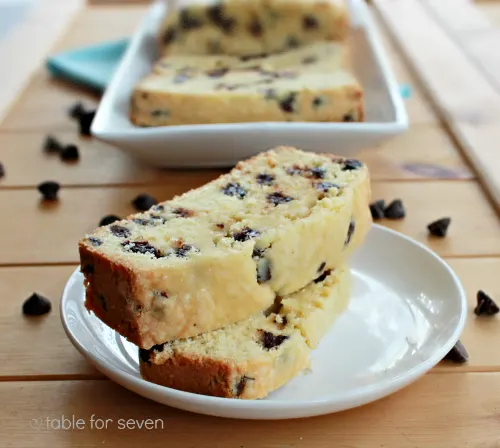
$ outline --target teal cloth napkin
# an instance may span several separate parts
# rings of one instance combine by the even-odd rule
[[[64,52],[49,57],[46,63],[47,70],[54,76],[63,78],[81,85],[102,91],[106,88],[129,43],[128,39],[120,40]],[[403,84],[400,87],[400,92],[403,98],[407,99],[412,97],[412,90],[409,85]]]
[[[62,78],[103,92],[111,79],[129,43],[128,39],[120,40],[64,52],[49,57],[46,62],[46,67],[52,76]]]

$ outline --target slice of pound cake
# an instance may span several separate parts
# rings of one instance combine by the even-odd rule
[[[148,211],[98,229],[80,242],[81,269],[85,276],[86,290],[86,306],[105,323],[142,348],[215,330],[247,318],[271,306],[276,296],[297,291],[328,270],[339,266],[363,240],[371,223],[369,208],[370,188],[368,169],[359,161],[301,151],[293,148],[280,147],[239,163],[231,172],[205,185],[152,208]]]
[[[175,341],[155,346],[149,350],[140,349],[139,354],[141,374],[146,380],[169,387],[195,393],[222,397],[248,399],[262,398],[289,381],[309,365],[310,350],[316,347],[320,339],[348,304],[351,288],[351,277],[347,267],[342,267],[332,272],[328,271],[299,292],[284,297],[278,313],[260,314],[238,323],[216,331],[188,339]]]
[[[335,40],[341,41],[346,39],[349,27],[348,9],[345,0],[201,0],[195,1],[177,0],[169,3],[169,9],[159,32],[160,52],[167,54],[224,54],[245,56],[280,52],[313,42]]]

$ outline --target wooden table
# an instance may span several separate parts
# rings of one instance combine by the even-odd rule
[[[400,82],[411,85],[414,93],[406,102],[411,122],[410,131],[379,148],[362,151],[358,156],[368,163],[372,173],[374,198],[403,198],[409,214],[404,221],[383,223],[424,243],[447,259],[463,281],[469,298],[469,317],[462,340],[470,352],[470,363],[458,366],[442,363],[422,379],[399,393],[364,407],[332,415],[293,421],[232,421],[186,413],[150,402],[112,383],[86,363],[69,342],[62,329],[57,305],[63,286],[78,262],[76,243],[80,236],[95,227],[102,216],[111,213],[122,215],[132,212],[130,201],[140,191],[165,199],[215,177],[220,171],[163,172],[138,164],[117,150],[93,140],[79,137],[74,123],[67,118],[67,108],[78,99],[95,105],[99,98],[73,86],[51,79],[40,66],[0,126],[0,158],[8,173],[0,183],[0,298],[0,354],[0,446],[25,447],[99,446],[200,447],[435,447],[500,447],[500,323],[498,316],[490,319],[474,317],[473,310],[477,289],[483,289],[500,301],[500,222],[475,173],[463,156],[463,127],[450,125],[457,115],[450,114],[449,94],[428,83],[426,68],[419,72],[419,82],[384,31],[384,39]],[[130,35],[146,7],[142,6],[91,5],[79,13],[53,52]],[[164,430],[119,430],[115,423],[106,430],[32,429],[31,419],[80,418],[89,422],[92,415],[103,418],[161,419]],[[81,162],[71,165],[44,154],[40,146],[48,132],[67,142],[77,142],[82,152]],[[39,319],[27,319],[20,313],[23,300],[35,291],[52,298],[54,306],[52,313]],[[51,179],[62,182],[61,201],[53,208],[40,207],[37,183]],[[426,224],[444,215],[453,218],[448,238],[440,240],[428,240]],[[389,9],[389,0],[373,0],[375,5],[396,35],[404,34],[404,29],[394,25],[394,9]],[[500,26],[500,3],[490,2],[478,7],[492,16],[491,28]],[[409,61],[418,62],[422,52],[411,35],[403,45]],[[474,84],[467,91],[456,91],[458,98],[474,99]],[[485,144],[499,148],[493,132]],[[484,76],[483,90],[497,88]],[[428,51],[435,56],[440,42]],[[480,126],[473,130],[485,140]],[[432,30],[438,36],[445,26]],[[401,3],[416,5],[409,0],[397,0]]]

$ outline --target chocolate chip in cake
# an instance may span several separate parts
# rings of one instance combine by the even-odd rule
[[[315,97],[313,100],[313,108],[317,108],[323,105],[324,101],[321,97]]]
[[[135,198],[133,199],[131,203],[135,208],[136,210],[141,211],[146,211],[158,203],[157,199],[148,194],[142,193],[144,194],[140,194]]]
[[[111,233],[117,237],[121,238],[125,238],[130,236],[131,234],[130,230],[128,228],[118,225],[112,225],[109,229]]]
[[[260,231],[254,230],[248,227],[245,227],[239,232],[233,234],[232,237],[235,241],[244,242],[257,237],[260,235]]]
[[[315,279],[314,278],[314,283],[319,283],[325,280],[327,276],[331,274],[331,270],[325,270],[320,276]]]
[[[313,55],[309,56],[307,56],[302,59],[302,64],[307,65],[312,64],[316,62],[317,62],[317,57]]]
[[[122,245],[125,249],[131,252],[141,254],[150,254],[157,258],[161,258],[163,256],[159,250],[147,242],[143,241],[129,242],[131,241],[125,241]]]
[[[197,252],[200,250],[191,245],[187,244],[183,244],[176,248],[175,248],[174,252],[176,256],[182,258],[187,256],[188,252],[192,251]]]
[[[79,125],[80,135],[85,136],[91,136],[91,126],[96,113],[95,110],[93,111],[88,111],[84,112],[78,117],[78,121]]]
[[[345,122],[353,122],[354,120],[354,118],[352,114],[347,114],[343,115],[342,121]]]
[[[362,167],[364,165],[359,160],[353,159],[348,159],[343,161],[343,165],[342,170],[345,171],[349,171],[356,170]]]
[[[322,262],[319,267],[318,266],[317,272],[320,273],[323,271],[326,266],[326,262]]]
[[[182,10],[179,16],[179,23],[181,27],[182,28],[186,30],[191,30],[202,27],[203,25],[203,21],[198,18],[194,17],[191,12],[187,9],[183,9],[185,10]]]
[[[211,77],[212,78],[220,78],[222,77],[229,72],[229,68],[218,68],[206,72],[207,76]]]
[[[349,224],[346,239],[344,245],[347,246],[350,242],[355,230],[355,223],[352,219]]]
[[[286,47],[290,49],[293,49],[298,47],[299,46],[299,42],[297,38],[293,36],[289,36],[287,39],[286,43]]]
[[[175,41],[177,36],[177,31],[174,26],[169,26],[165,32],[163,39],[163,43],[167,45]]]
[[[263,32],[263,27],[259,20],[256,18],[254,18],[248,27],[248,30],[251,35],[255,37],[259,37],[262,36]]]
[[[75,161],[79,159],[79,152],[77,146],[73,144],[69,144],[64,147],[60,152],[60,156],[61,160],[66,161]]]
[[[0,162],[0,178],[4,177],[5,175],[5,168],[2,162]]]
[[[208,8],[207,13],[208,18],[212,21],[214,25],[220,28],[224,33],[229,34],[233,31],[236,24],[236,20],[232,18],[225,16],[223,8],[220,3]]]
[[[441,238],[446,236],[448,228],[451,222],[451,218],[447,217],[434,221],[427,226],[429,232],[432,236],[439,237]]]
[[[467,350],[459,340],[455,345],[448,353],[448,354],[442,359],[451,361],[455,363],[459,363],[462,364],[468,361],[469,356]]]
[[[370,204],[369,206],[372,218],[374,221],[379,220],[384,218],[385,200],[377,200]]]
[[[140,348],[139,349],[139,356],[141,361],[148,364],[150,363],[150,351],[146,349]]]
[[[281,109],[285,112],[287,113],[291,113],[295,112],[295,102],[297,94],[294,92],[290,92],[290,93],[280,100],[279,104]]]
[[[223,223],[217,223],[216,225],[217,229],[222,230],[226,227],[225,226]]]
[[[85,274],[93,274],[94,272],[94,265],[90,264],[85,264],[87,265],[82,266],[81,271]]]
[[[267,350],[280,346],[285,340],[289,339],[289,336],[283,335],[274,335],[273,333],[261,330],[259,331],[262,331],[262,338],[261,340],[263,347]]]
[[[152,210],[160,212],[163,212],[165,209],[163,205],[159,204],[152,207]]]
[[[43,150],[47,153],[51,154],[58,153],[62,150],[63,146],[62,145],[54,136],[48,135],[45,139],[43,146]]]
[[[106,215],[100,220],[99,225],[100,226],[105,226],[113,223],[120,220],[121,218],[115,215]]]
[[[303,170],[300,166],[296,165],[294,165],[291,167],[286,169],[287,174],[292,175],[298,175],[302,173],[303,171]]]
[[[235,390],[236,388],[236,395],[237,397],[241,396],[245,389],[247,382],[251,380],[253,380],[255,379],[246,375],[243,375],[237,384]]]
[[[315,16],[308,14],[303,17],[303,29],[306,30],[312,30],[318,28],[319,25],[318,20]]]
[[[134,218],[133,221],[134,223],[145,226],[151,224],[152,222],[152,221],[147,219],[141,218]]]
[[[76,102],[68,111],[69,116],[77,121],[81,115],[86,112],[86,111],[82,103],[83,102]]]
[[[237,197],[240,199],[242,199],[246,196],[247,192],[239,183],[235,183],[231,182],[224,186],[221,190],[225,195]]]
[[[286,195],[280,192],[274,192],[267,195],[266,198],[268,202],[276,206],[292,201],[295,198]]]
[[[54,181],[45,181],[38,185],[38,187],[37,187],[39,191],[42,195],[43,196],[43,200],[50,201],[54,201],[58,199],[58,192],[60,188],[60,184]]]
[[[183,218],[186,218],[191,217],[195,215],[195,212],[192,210],[187,209],[182,207],[180,207],[173,210],[173,213]]]
[[[33,293],[23,304],[22,308],[23,314],[31,316],[38,316],[46,314],[51,311],[51,304],[50,300],[43,296],[37,293]]]
[[[314,188],[320,192],[325,193],[329,191],[330,189],[335,188],[340,189],[340,186],[334,183],[326,181],[321,181],[323,182],[318,182],[314,183]]]
[[[321,179],[325,176],[327,171],[325,168],[319,167],[312,167],[314,168],[310,168],[308,171],[313,179]]]
[[[264,173],[259,173],[261,174],[257,174],[256,179],[257,183],[261,185],[272,185],[274,182],[275,178],[272,174]]]
[[[160,295],[165,298],[168,298],[168,296],[167,292],[163,291],[159,293],[161,294]]]
[[[396,220],[404,218],[406,213],[405,214],[405,209],[403,204],[401,200],[400,199],[396,199],[390,203],[384,210],[384,214],[385,218],[393,220]]]
[[[99,239],[95,237],[91,236],[88,239],[89,242],[95,247],[101,246],[103,244],[102,240]]]
[[[491,316],[499,313],[500,309],[493,299],[489,296],[483,291],[479,290],[477,293],[477,305],[474,310],[474,313],[478,316]]]

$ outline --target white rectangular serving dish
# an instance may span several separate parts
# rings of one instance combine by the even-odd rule
[[[156,34],[167,7],[161,0],[153,4],[134,35],[124,56],[100,103],[91,131],[95,137],[118,147],[137,158],[160,167],[230,167],[240,160],[272,147],[280,145],[289,145],[317,152],[329,152],[350,157],[358,150],[374,146],[387,139],[403,132],[408,128],[408,120],[398,86],[378,36],[367,6],[363,0],[349,0],[352,22],[351,42],[353,57],[354,70],[365,90],[366,112],[366,121],[361,123],[265,122],[171,126],[146,128],[134,126],[129,119],[130,98],[135,85],[149,73],[157,57]]]

